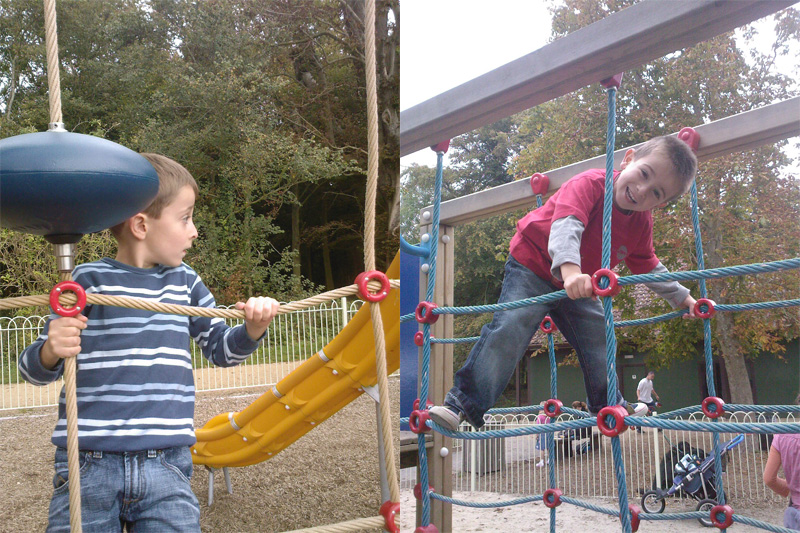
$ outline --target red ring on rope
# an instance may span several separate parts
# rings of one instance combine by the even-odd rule
[[[541,331],[547,334],[553,333],[557,331],[558,329],[550,316],[545,316],[540,325]]]
[[[601,409],[597,416],[597,424],[599,429],[605,436],[612,437],[618,436],[624,432],[627,428],[624,419],[627,414],[627,409],[619,404],[614,406],[607,406]],[[607,417],[612,417],[614,424],[612,427],[608,422]]]
[[[710,515],[711,521],[713,525],[720,529],[725,529],[730,527],[733,522],[733,509],[728,505],[717,505],[711,508]],[[724,517],[724,521],[720,521],[717,516],[721,513]]]
[[[562,411],[563,404],[560,400],[556,399],[548,399],[543,406],[545,414],[551,418],[554,418],[560,415]]]
[[[396,515],[400,513],[400,503],[388,500],[382,504],[380,508],[380,514],[384,516],[385,522],[386,530],[392,533],[399,533],[400,531],[399,526],[396,525],[395,520]]]
[[[717,397],[708,397],[703,400],[701,406],[702,410],[705,415],[711,419],[715,419],[724,414],[725,411],[724,406],[724,402],[721,398]]]
[[[414,400],[413,405],[413,410],[419,410],[420,403],[420,399],[418,398]],[[435,405],[431,400],[426,400],[426,409],[429,409]]]
[[[49,296],[49,302],[51,307],[56,314],[65,317],[75,317],[85,308],[87,299],[85,291],[81,285],[74,281],[62,281],[53,287]],[[60,295],[65,291],[70,291],[76,294],[77,298],[76,304],[72,307],[66,307],[62,306],[59,300]]]
[[[412,411],[409,417],[409,426],[412,432],[416,434],[430,432],[431,428],[425,422],[430,419],[430,417],[427,410],[421,410],[417,409],[417,410]]]
[[[545,195],[549,188],[549,179],[546,175],[539,173],[534,173],[530,179],[530,185],[533,193],[537,195]]]
[[[424,342],[424,335],[422,331],[419,331],[415,333],[414,338],[414,343],[418,346],[423,346]]]
[[[413,491],[414,497],[418,500],[422,500],[421,483],[417,483],[414,487]],[[428,493],[429,493],[434,491],[434,487],[432,485],[428,485]]]
[[[696,301],[694,308],[694,312],[697,317],[705,319],[713,317],[716,313],[714,301],[706,298],[701,298]],[[706,306],[706,311],[701,310],[701,306]]]
[[[610,269],[603,268],[596,271],[592,276],[592,283],[595,294],[604,297],[611,297],[615,296],[619,293],[620,289],[618,282],[618,275]],[[599,287],[600,282],[603,277],[607,277],[609,284],[605,289]]]
[[[629,503],[628,508],[631,515],[631,519],[632,533],[636,533],[640,524],[640,519],[639,514],[641,513],[641,509],[635,504]]]
[[[433,524],[429,524],[426,526],[419,526],[415,529],[415,533],[439,533],[439,531],[437,527]]]
[[[692,151],[696,152],[699,146],[700,141],[700,137],[698,133],[693,128],[689,127],[683,127],[679,132],[677,136],[678,138],[688,144]]]
[[[555,508],[561,504],[561,497],[563,493],[560,489],[556,488],[551,488],[544,491],[543,496],[543,504],[549,508]]]
[[[433,310],[438,307],[435,303],[424,301],[419,303],[415,311],[416,320],[420,323],[434,324],[440,316],[433,313]]]
[[[388,278],[385,273],[375,270],[363,272],[357,276],[355,282],[358,287],[359,294],[361,298],[372,303],[376,303],[381,301],[386,298],[390,289],[390,284]],[[381,284],[381,289],[376,293],[371,293],[368,288],[368,282],[371,280],[379,281]]]

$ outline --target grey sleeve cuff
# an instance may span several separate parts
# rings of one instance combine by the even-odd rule
[[[645,283],[645,285],[658,295],[663,298],[675,309],[679,308],[690,292],[689,290],[675,281],[669,281],[667,282],[661,282]],[[660,261],[650,273],[651,274],[665,273],[669,271]]]
[[[41,362],[40,354],[44,341],[39,340],[31,344],[23,353],[20,359],[19,366],[20,372],[27,381],[34,385],[46,385],[56,381],[63,375],[63,359],[59,360],[55,367],[51,370],[44,367]]]
[[[551,269],[551,275],[560,281],[563,281],[561,275],[560,266],[566,263],[572,263],[581,266],[580,248],[582,235],[585,228],[582,222],[574,216],[571,215],[566,217],[558,219],[552,223],[550,233],[548,244],[548,252],[552,260]]]
[[[229,347],[232,352],[238,355],[249,355],[256,350],[261,340],[265,337],[266,333],[257,340],[253,341],[247,332],[245,325],[241,324],[233,328],[229,335]]]

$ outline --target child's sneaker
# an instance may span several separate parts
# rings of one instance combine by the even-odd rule
[[[434,406],[429,409],[430,418],[439,425],[453,432],[458,431],[459,425],[464,419],[464,414],[448,406]]]
[[[649,409],[647,405],[643,403],[631,403],[625,402],[625,406],[627,410],[629,416],[643,416],[647,414]]]

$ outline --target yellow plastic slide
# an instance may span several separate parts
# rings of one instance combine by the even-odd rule
[[[202,428],[196,431],[197,443],[192,449],[194,463],[217,468],[228,466],[247,466],[269,459],[363,393],[363,388],[377,385],[374,336],[369,302],[365,304],[330,343],[242,411],[217,415]],[[395,372],[399,367],[400,298],[399,289],[392,289],[380,305],[385,335],[388,373]],[[386,272],[389,279],[399,279],[399,253]]]

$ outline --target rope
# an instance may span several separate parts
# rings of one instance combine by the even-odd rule
[[[368,529],[377,529],[385,527],[385,519],[381,516],[353,520],[329,525],[293,530],[284,533],[297,533],[301,532],[308,533],[342,533],[354,531],[362,531]]]
[[[81,515],[80,472],[78,432],[78,417],[76,391],[77,357],[66,358],[64,365],[65,408],[66,412],[67,434],[68,469],[70,482],[69,493],[70,523],[71,531],[78,533],[82,532]],[[55,0],[44,0],[45,31],[50,122],[51,129],[63,128],[63,119],[61,107],[60,80],[57,35],[56,10]],[[68,281],[72,279],[71,272],[60,272],[61,281]]]
[[[60,81],[57,36],[56,11],[55,0],[44,0],[44,7],[46,39],[47,74],[49,94],[50,123],[63,123],[61,106]]]
[[[375,215],[377,200],[377,190],[379,163],[378,109],[377,100],[375,24],[375,0],[367,0],[365,4],[365,63],[367,91],[368,143],[368,168],[365,207],[365,271],[375,270]],[[399,482],[395,462],[393,431],[389,395],[385,341],[380,305],[370,306],[374,336],[376,364],[379,394],[380,423],[382,427],[384,461],[391,502],[400,502]]]
[[[78,410],[77,403],[76,387],[77,357],[69,357],[64,359],[64,382],[67,435],[68,468],[69,476],[69,502],[71,531],[80,533],[82,529],[81,518],[81,483],[80,479]],[[71,272],[60,272],[60,281],[68,281],[72,279]]]
[[[200,307],[162,303],[149,299],[130,297],[106,295],[98,293],[87,293],[87,304],[105,305],[153,311],[169,314],[188,316],[198,316],[216,318],[238,319],[243,320],[245,316],[243,310]],[[278,310],[278,314],[285,314],[304,309],[310,308],[326,302],[336,300],[342,297],[359,293],[357,285],[351,285],[301,300],[281,305]],[[34,306],[49,306],[49,295],[35,295],[0,299],[0,310]],[[73,305],[77,300],[76,295],[68,292],[61,295],[60,300],[62,304]],[[376,281],[370,281],[367,285],[372,290],[380,289],[380,283]],[[401,280],[390,280],[390,288],[399,289]]]

